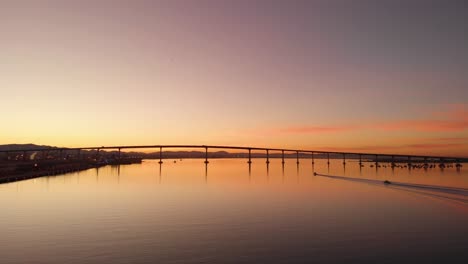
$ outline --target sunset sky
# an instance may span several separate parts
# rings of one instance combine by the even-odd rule
[[[29,143],[70,147],[144,144],[210,144],[372,152],[468,156],[468,14],[466,4],[461,1],[242,1],[117,1],[27,1],[1,0],[0,9],[0,144]]]

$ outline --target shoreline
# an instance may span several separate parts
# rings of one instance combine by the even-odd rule
[[[98,168],[110,165],[124,165],[141,163],[143,159],[135,158],[126,158],[118,160],[114,160],[107,162],[98,162],[90,160],[73,160],[61,161],[57,160],[43,161],[36,161],[20,162],[0,164],[3,165],[0,169],[0,184],[8,183],[25,180],[47,176],[51,176],[74,172],[82,171],[93,168]]]

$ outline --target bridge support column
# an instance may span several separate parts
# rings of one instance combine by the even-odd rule
[[[363,155],[359,154],[359,164],[361,168],[362,166],[362,156]]]
[[[266,163],[269,164],[270,163],[269,158],[269,151],[267,148],[266,153]]]
[[[408,156],[408,164],[407,164],[410,169],[412,165],[411,162],[411,156]]]
[[[330,155],[331,154],[327,153],[327,164],[330,165]]]
[[[204,163],[207,164],[209,163],[208,158],[208,149],[209,148],[205,147],[205,159]]]
[[[378,155],[375,155],[375,163],[377,169],[378,166]]]
[[[118,158],[120,161],[121,157],[121,148],[118,148]]]
[[[248,154],[248,163],[251,164],[252,163],[251,158],[251,149],[248,149],[249,153]]]
[[[346,155],[347,154],[343,153],[343,165],[346,165]]]
[[[282,164],[284,164],[285,163],[284,150],[282,150]]]
[[[163,163],[162,158],[162,147],[160,147],[159,156],[159,164],[162,164]]]
[[[314,165],[314,151],[313,153],[312,151],[311,156],[312,165]]]
[[[296,152],[296,164],[299,164],[299,152]]]

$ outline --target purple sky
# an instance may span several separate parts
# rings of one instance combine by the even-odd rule
[[[0,104],[2,127],[0,143],[35,143],[68,146],[127,144],[192,143],[196,144],[269,145],[289,147],[362,149],[373,148],[394,152],[425,152],[468,155],[468,47],[467,7],[460,1],[344,1],[1,1],[0,6],[0,87],[1,91]]]

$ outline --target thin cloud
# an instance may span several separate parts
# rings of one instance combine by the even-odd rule
[[[463,131],[468,129],[468,110],[466,106],[459,104],[454,105],[450,105],[446,111],[440,112],[435,112],[430,115],[434,118],[423,120],[407,120],[392,122],[386,122],[380,124],[374,127],[378,129],[389,130],[407,131],[428,132],[458,132]]]
[[[468,143],[468,137],[442,137],[438,138],[431,138],[427,140],[432,141],[439,141],[446,142],[463,142],[467,141]]]
[[[468,130],[468,111],[466,105],[451,105],[446,111],[430,113],[431,118],[425,119],[416,119],[392,121],[380,122],[378,123],[358,124],[342,126],[317,126],[313,125],[309,126],[293,126],[284,128],[276,129],[276,133],[297,134],[316,134],[339,133],[343,133],[360,130],[372,130],[395,131],[435,132],[460,132]]]
[[[279,130],[283,133],[294,134],[311,134],[330,133],[334,133],[345,132],[350,131],[356,129],[356,127],[344,126],[300,126],[296,127],[290,127]]]
[[[401,146],[360,146],[358,147],[324,147],[319,149],[322,150],[336,152],[370,152],[385,151],[397,149],[401,149]]]
[[[382,123],[371,127],[375,129],[390,131],[406,131],[429,132],[459,132],[468,129],[468,120],[413,120],[407,121],[401,121]]]
[[[420,143],[416,144],[392,145],[363,146],[353,147],[326,147],[320,148],[321,150],[341,152],[370,152],[389,151],[409,149],[416,149],[420,150],[435,149],[458,148],[464,147],[468,146],[468,144],[462,143]]]
[[[429,143],[425,144],[410,144],[403,146],[407,148],[420,149],[427,149],[442,148],[446,148],[461,147],[465,146],[468,144],[456,143],[439,144],[433,143]]]
[[[468,117],[468,105],[462,104],[451,104],[446,106],[445,110],[441,111],[436,111],[431,114],[435,118],[450,118],[466,120]]]

